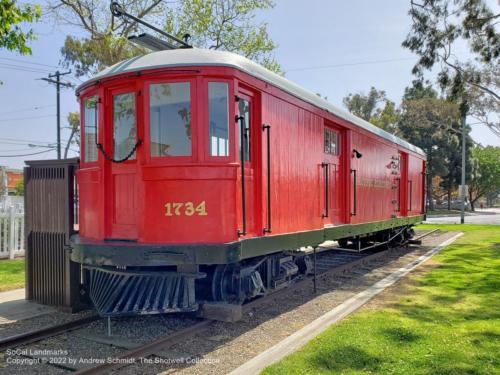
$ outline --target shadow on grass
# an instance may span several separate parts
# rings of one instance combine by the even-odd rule
[[[333,349],[329,348],[325,348],[317,352],[312,359],[312,364],[316,367],[323,370],[336,373],[348,370],[362,370],[375,372],[379,369],[381,361],[379,357],[374,356],[355,346],[347,345]]]
[[[401,327],[395,327],[391,328],[387,328],[380,331],[384,336],[397,343],[411,343],[420,340],[422,336],[418,334],[407,328]]]

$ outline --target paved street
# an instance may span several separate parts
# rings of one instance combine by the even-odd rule
[[[489,209],[477,210],[473,215],[469,216],[465,216],[465,224],[491,224],[500,225],[500,208],[491,208]],[[460,216],[447,216],[445,217],[428,217],[425,223],[442,224],[456,224],[460,223]]]

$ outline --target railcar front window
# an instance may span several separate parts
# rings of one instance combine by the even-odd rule
[[[210,82],[208,85],[209,111],[210,144],[210,156],[229,156],[229,128],[228,85],[227,83],[217,82]]]
[[[91,97],[84,100],[84,162],[93,162],[97,161],[97,148],[96,146],[97,140],[98,118],[97,97]]]
[[[136,143],[137,135],[136,110],[135,105],[135,97],[134,93],[116,94],[113,99],[114,149],[114,159],[125,159],[133,149]],[[135,152],[134,152],[129,159],[135,159]]]
[[[154,84],[150,85],[150,134],[151,156],[191,156],[192,152],[191,102],[190,93],[190,83],[171,83],[169,84]]]

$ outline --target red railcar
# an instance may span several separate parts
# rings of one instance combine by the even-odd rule
[[[317,245],[327,240],[338,240],[344,248],[350,242],[359,248],[367,241],[403,240],[411,234],[410,227],[424,218],[425,154],[418,148],[336,107],[319,97],[241,56],[226,52],[187,48],[157,52],[128,60],[106,69],[78,88],[82,117],[82,156],[78,179],[80,199],[80,233],[73,238],[72,259],[88,268],[88,286],[92,300],[102,315],[196,310],[202,301],[241,302],[309,270],[310,262],[306,254],[291,250]]]

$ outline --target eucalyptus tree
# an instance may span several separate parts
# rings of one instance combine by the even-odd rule
[[[494,13],[484,0],[410,0],[409,14],[412,19],[412,27],[402,45],[418,55],[419,59],[413,69],[413,73],[421,77],[426,70],[438,68],[438,80],[442,87],[447,89],[449,96],[468,104],[462,107],[463,111],[468,107],[468,114],[475,116],[478,121],[488,126],[495,134],[500,135],[500,123],[498,119],[498,108],[500,99],[499,82],[500,35],[498,29],[499,13]],[[462,53],[465,47],[466,53]]]

